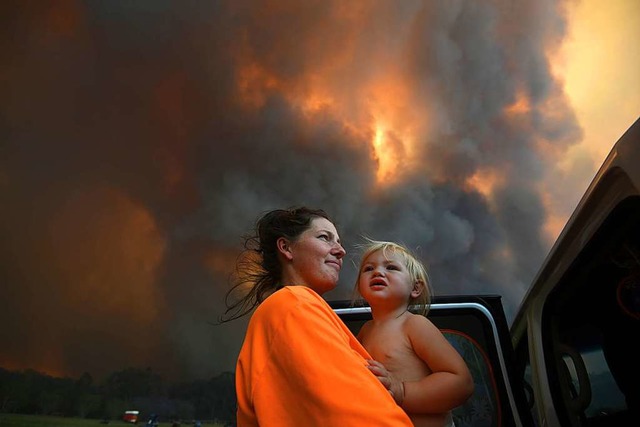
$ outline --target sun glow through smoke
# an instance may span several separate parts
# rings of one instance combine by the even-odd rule
[[[472,189],[483,195],[487,200],[491,201],[494,189],[497,185],[502,184],[503,179],[499,174],[497,170],[491,170],[488,169],[484,170],[479,170],[465,181],[465,185],[467,189]]]
[[[389,148],[386,144],[385,137],[385,130],[383,126],[377,125],[375,131],[373,141],[373,146],[375,153],[375,158],[378,164],[376,176],[377,181],[379,184],[384,182],[390,180],[393,168],[393,161],[389,152]]]
[[[409,103],[408,88],[388,76],[362,85],[357,91],[364,93],[368,101],[363,103],[364,112],[349,113],[344,106],[351,104],[346,94],[342,95],[331,88],[331,84],[320,78],[309,77],[308,81],[298,85],[286,84],[257,64],[250,61],[240,68],[238,79],[239,98],[246,108],[257,109],[263,107],[270,93],[276,93],[285,97],[290,104],[296,106],[311,120],[323,111],[328,111],[343,122],[344,126],[360,134],[366,134],[368,126],[374,128],[371,143],[373,150],[372,161],[376,163],[376,184],[385,186],[396,184],[411,167],[413,151],[413,136],[410,130],[423,125],[415,114],[409,114],[405,106]],[[363,117],[376,117],[373,124],[367,122]],[[305,86],[304,90],[299,86]]]

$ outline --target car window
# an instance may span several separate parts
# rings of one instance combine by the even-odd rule
[[[544,306],[542,322],[545,346],[553,351],[545,352],[551,393],[563,425],[574,426],[624,425],[636,417],[640,400],[640,349],[635,344],[640,336],[640,220],[640,197],[630,197],[614,209],[579,255],[547,298]]]
[[[465,403],[452,411],[455,426],[502,426],[501,419],[500,399],[497,390],[496,382],[492,372],[490,359],[479,343],[469,336],[457,330],[442,330],[443,334],[456,350],[461,354],[468,366],[474,381],[474,393]]]

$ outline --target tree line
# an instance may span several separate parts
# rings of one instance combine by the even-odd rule
[[[226,372],[210,379],[172,384],[166,384],[164,380],[150,369],[128,368],[110,374],[97,385],[89,373],[83,373],[78,379],[53,377],[30,369],[19,371],[10,371],[0,367],[0,413],[9,413],[51,415],[112,420],[121,419],[126,410],[139,410],[141,419],[146,419],[152,414],[157,414],[161,419],[208,420],[225,424],[234,424],[236,406],[234,373]]]

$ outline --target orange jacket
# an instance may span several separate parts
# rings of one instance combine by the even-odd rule
[[[288,286],[269,296],[255,311],[250,321],[236,367],[237,421],[239,427],[259,426],[263,427],[338,426],[342,427],[365,426],[412,426],[411,421],[375,376],[368,370],[365,359],[371,357],[326,302],[315,291],[303,286]]]

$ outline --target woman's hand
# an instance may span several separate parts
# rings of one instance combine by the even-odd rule
[[[399,380],[385,368],[383,364],[372,359],[367,359],[369,369],[379,380],[390,393],[398,405],[401,406],[404,399],[404,386],[403,382]]]

